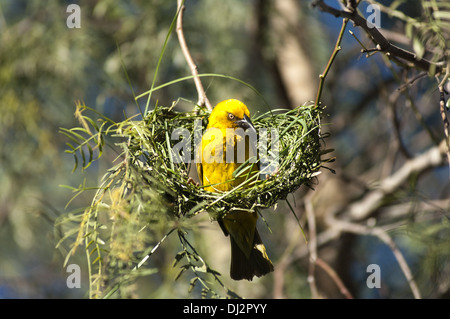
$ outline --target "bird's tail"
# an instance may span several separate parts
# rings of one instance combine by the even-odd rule
[[[233,236],[230,236],[231,244],[231,262],[230,275],[232,279],[237,280],[248,279],[250,282],[254,276],[260,277],[274,270],[273,265],[268,256],[265,247],[260,238],[258,231],[255,229],[254,233],[253,246],[248,258],[244,253],[233,238]]]

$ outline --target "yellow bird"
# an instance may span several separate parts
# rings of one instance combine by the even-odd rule
[[[248,177],[258,173],[257,165],[248,164],[246,168],[252,170],[251,174],[245,173],[233,179],[233,172],[249,159],[252,154],[249,145],[245,142],[245,153],[237,146],[243,139],[242,135],[230,134],[230,129],[244,129],[252,130],[256,137],[256,131],[250,120],[250,112],[245,104],[235,99],[228,99],[217,104],[209,116],[207,129],[202,137],[202,143],[197,152],[197,169],[200,181],[205,186],[205,190],[213,192],[223,192],[228,191],[244,182]],[[258,216],[255,211],[231,210],[222,218],[218,222],[226,237],[230,234],[231,248],[231,260],[230,275],[232,279],[237,280],[245,279],[252,280],[254,276],[260,277],[274,270],[272,263],[267,255],[265,247],[262,242],[256,227]],[[234,152],[227,157],[227,150]]]

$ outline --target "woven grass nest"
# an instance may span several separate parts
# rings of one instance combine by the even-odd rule
[[[175,129],[183,128],[190,132],[189,141],[191,148],[191,154],[184,154],[194,160],[194,139],[195,125],[201,124],[203,133],[206,127],[209,112],[202,109],[190,112],[180,112],[174,111],[173,107],[158,107],[151,111],[145,119],[135,126],[140,129],[128,131],[129,142],[127,143],[129,164],[142,172],[141,176],[151,189],[158,189],[173,207],[173,213],[179,217],[191,217],[206,210],[212,219],[217,219],[233,209],[250,210],[273,207],[279,200],[283,200],[302,185],[310,186],[322,167],[328,160],[322,160],[321,156],[329,151],[320,150],[325,136],[321,135],[321,124],[322,108],[312,105],[304,105],[291,110],[273,110],[252,118],[252,122],[257,131],[261,128],[265,128],[269,131],[274,128],[278,130],[279,148],[279,164],[275,172],[264,179],[260,178],[248,188],[233,189],[229,192],[217,193],[205,191],[202,186],[187,182],[189,178],[197,176],[194,161],[177,163],[174,159],[172,148],[180,140],[171,140],[171,134]],[[271,142],[269,133],[269,147]]]

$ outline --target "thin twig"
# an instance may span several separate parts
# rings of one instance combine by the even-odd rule
[[[330,277],[335,283],[339,289],[342,294],[348,299],[353,299],[352,295],[346,287],[342,280],[341,280],[339,276],[330,265],[320,258],[316,258],[316,265],[323,269]]]
[[[409,177],[416,173],[422,172],[429,168],[436,167],[442,165],[444,162],[442,155],[445,153],[444,148],[445,143],[443,140],[439,145],[431,148],[422,154],[418,155],[413,158],[408,160],[393,174],[379,181],[378,187],[368,192],[366,195],[356,202],[348,206],[345,214],[353,220],[358,221],[363,220],[369,216],[372,212],[382,205],[384,199],[388,196],[393,193],[402,185],[406,182]]]
[[[340,10],[327,5],[323,0],[314,0],[312,3],[313,6],[317,6],[321,11],[332,14],[336,17],[346,18],[352,20],[355,25],[360,27],[366,31],[377,45],[380,47],[380,51],[384,52],[390,56],[399,58],[407,61],[416,67],[425,71],[428,72],[434,68],[436,75],[442,72],[442,64],[432,62],[423,58],[418,58],[416,54],[401,48],[390,43],[377,28],[372,25],[354,9],[353,13],[349,10]]]
[[[348,19],[343,19],[342,26],[338,37],[332,54],[322,74],[319,75],[320,80],[319,83],[319,87],[317,93],[315,104],[317,106],[319,105],[322,93],[325,80],[326,77],[330,69],[332,64],[341,48],[341,46],[340,46],[344,33],[346,27],[348,22]]]
[[[323,269],[330,277],[335,283],[338,287],[340,291],[345,297],[349,299],[353,299],[353,297],[337,274],[325,261],[318,257],[317,250],[316,224],[315,217],[314,209],[312,203],[312,199],[313,193],[308,194],[304,199],[305,207],[305,212],[307,217],[309,234],[308,246],[309,256],[310,254],[309,267],[308,282],[310,286],[312,297],[316,299],[320,297],[317,287],[315,279],[315,267],[316,265]]]
[[[138,264],[138,265],[134,267],[131,271],[137,271],[148,259],[159,247],[163,242],[176,228],[172,228],[152,249],[148,254],[144,256]],[[117,283],[116,284],[103,298],[104,299],[109,299],[120,287],[124,279],[123,279]]]
[[[400,129],[401,124],[400,120],[398,117],[397,107],[397,103],[399,99],[401,96],[401,91],[395,90],[397,91],[392,92],[387,99],[387,102],[390,107],[392,114],[392,122],[395,135],[397,139],[398,146],[403,155],[408,159],[410,159],[413,157],[410,153],[408,149],[403,141],[401,134],[401,127]]]
[[[403,84],[403,85],[396,89],[399,91],[402,91],[406,89],[407,87],[412,85],[413,83],[419,79],[424,77],[427,76],[427,72],[421,72],[416,76],[411,79],[407,80],[407,82]]]
[[[179,14],[178,15],[177,22],[176,31],[183,54],[194,78],[194,82],[198,93],[198,100],[197,104],[200,106],[205,106],[210,112],[213,108],[207,96],[204,89],[200,79],[198,76],[198,68],[193,59],[191,55],[184,36],[183,27],[184,0],[177,0]]]
[[[374,236],[378,238],[390,247],[408,283],[413,294],[416,299],[420,299],[421,295],[417,285],[412,275],[412,273],[403,255],[395,243],[392,239],[386,232],[386,231],[379,227],[369,227],[355,223],[346,221],[339,219],[335,218],[334,214],[331,213],[326,215],[326,222],[332,227],[338,229],[343,232],[347,232],[362,235],[370,235]]]
[[[363,197],[352,203],[344,206],[336,206],[330,210],[330,214],[343,214],[342,218],[352,221],[361,221],[367,219],[376,209],[380,208],[385,198],[391,194],[404,184],[411,175],[419,173],[433,167],[437,167],[444,164],[443,157],[447,150],[445,140],[422,154],[418,155],[411,159],[406,161],[398,171],[380,181],[377,188],[373,189],[367,189],[366,193]],[[317,246],[320,247],[338,238],[342,230],[331,223],[329,228],[317,234]],[[306,257],[309,253],[308,247],[303,246],[295,251],[283,261],[284,267],[287,267],[298,260]]]

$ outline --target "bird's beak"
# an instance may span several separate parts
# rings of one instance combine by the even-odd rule
[[[250,119],[247,115],[244,114],[244,116],[242,120],[240,120],[236,121],[236,125],[244,129],[249,129],[255,132],[256,132],[256,130],[252,123]]]

